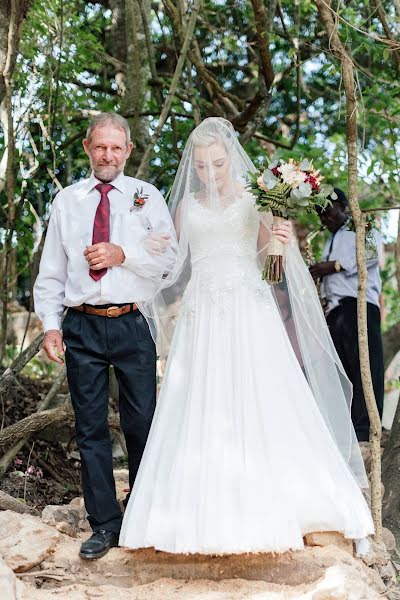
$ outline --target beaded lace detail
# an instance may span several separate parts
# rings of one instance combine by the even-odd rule
[[[192,270],[192,276],[183,297],[182,309],[186,312],[195,313],[199,303],[209,302],[214,304],[223,312],[231,307],[234,291],[243,288],[254,291],[263,303],[268,306],[271,298],[270,288],[261,278],[260,270],[257,264],[257,243],[259,228],[259,218],[254,206],[254,198],[245,191],[242,197],[227,206],[219,208],[210,208],[199,203],[192,196],[188,219],[188,231]]]

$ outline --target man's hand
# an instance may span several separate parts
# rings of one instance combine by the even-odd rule
[[[315,281],[321,278],[326,275],[330,275],[331,274],[336,273],[335,266],[335,261],[326,261],[324,262],[317,263],[309,267],[309,271],[311,275]]]
[[[87,247],[83,253],[91,269],[96,270],[107,268],[119,265],[123,263],[125,259],[124,253],[121,247],[115,244],[105,242],[101,242]]]
[[[171,244],[170,238],[171,239],[170,235],[166,234],[150,234],[143,242],[144,248],[151,254],[156,255],[160,255],[166,252],[166,251]]]
[[[272,231],[275,236],[281,243],[286,244],[291,240],[293,234],[292,221],[286,220],[274,226],[273,224]]]
[[[62,333],[58,330],[47,330],[44,336],[43,343],[43,348],[46,353],[47,357],[51,360],[60,364],[63,364],[64,362],[60,355],[64,355],[64,351]]]

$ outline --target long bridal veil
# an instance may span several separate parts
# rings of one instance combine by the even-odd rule
[[[178,236],[179,246],[175,266],[165,275],[161,268],[158,276],[151,274],[157,283],[157,292],[150,301],[139,303],[139,307],[146,318],[161,353],[167,350],[174,353],[173,333],[181,302],[197,261],[203,258],[197,255],[192,262],[189,241],[194,210],[209,211],[203,236],[218,236],[222,228],[215,226],[216,219],[222,219],[225,227],[229,227],[230,207],[241,201],[255,202],[246,188],[247,174],[257,170],[240,143],[231,123],[225,119],[212,117],[204,120],[190,135],[184,150],[171,192],[169,206]],[[369,485],[350,415],[352,386],[346,375],[330,336],[313,281],[301,256],[294,238],[286,248],[284,283],[272,287],[272,292],[282,320],[298,360],[329,431],[351,471],[361,487]],[[258,241],[250,235],[236,247],[230,243],[224,247],[224,241],[214,240],[210,247],[218,247],[218,255],[235,256],[245,248],[246,254],[253,254],[260,271],[260,288],[269,285],[261,279],[266,244],[271,236],[272,214],[259,213],[254,207],[253,218],[259,220]],[[211,278],[207,292],[211,301],[217,301],[222,292],[229,294],[229,288],[237,283],[237,272],[226,268],[226,260],[221,270],[216,269],[219,279],[214,286]],[[268,378],[265,379],[265,393],[268,394]],[[269,339],[264,342],[273,346],[275,340]],[[276,373],[276,377],[285,377],[285,373]],[[261,379],[264,373],[257,373]]]

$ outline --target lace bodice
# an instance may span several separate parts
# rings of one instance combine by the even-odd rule
[[[201,204],[192,197],[190,203],[188,219],[188,234],[192,266],[201,261],[209,259],[214,260],[218,257],[223,260],[229,258],[229,262],[232,257],[254,257],[257,251],[257,242],[259,227],[259,221],[258,214],[254,206],[254,200],[250,194],[245,193],[241,198],[226,207],[216,208],[209,208]]]
[[[203,296],[225,308],[229,302],[229,295],[233,290],[246,286],[266,298],[270,293],[269,287],[261,278],[260,268],[257,264],[257,245],[259,230],[259,215],[254,206],[254,198],[245,191],[241,198],[226,207],[210,208],[201,204],[192,196],[189,201],[187,228],[191,260],[192,277],[184,296],[184,300],[193,306],[196,297]]]

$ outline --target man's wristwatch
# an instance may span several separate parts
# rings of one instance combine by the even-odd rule
[[[334,266],[335,272],[340,272],[341,270],[341,265],[339,261],[337,260],[334,261]]]

